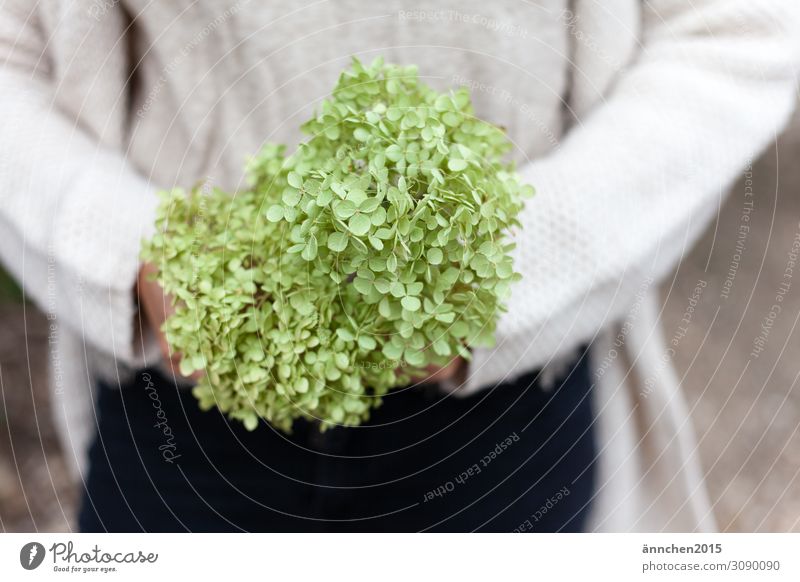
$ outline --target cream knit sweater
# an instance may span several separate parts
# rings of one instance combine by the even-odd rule
[[[0,258],[51,318],[51,372],[58,421],[70,456],[79,469],[94,424],[90,394],[99,374],[118,381],[134,367],[157,362],[147,340],[136,339],[133,293],[140,239],[151,232],[156,189],[205,181],[230,189],[240,185],[242,160],[265,140],[295,141],[297,125],[324,96],[351,55],[420,64],[421,75],[438,88],[461,83],[473,87],[478,115],[508,127],[523,174],[539,191],[523,213],[524,228],[517,234],[516,268],[523,273],[498,328],[496,349],[476,351],[465,390],[475,390],[561,360],[582,343],[593,342],[601,476],[592,527],[599,530],[713,529],[687,415],[672,371],[658,364],[662,351],[652,297],[656,282],[673,268],[713,215],[723,192],[752,157],[773,140],[793,109],[800,5],[794,0],[572,0],[441,2],[431,9],[410,8],[402,2],[310,1],[291,3],[119,0],[6,0],[0,3],[0,105],[4,122],[0,137]]]

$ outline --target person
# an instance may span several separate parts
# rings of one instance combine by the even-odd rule
[[[78,526],[85,531],[707,531],[715,528],[686,408],[659,335],[656,288],[713,217],[720,194],[783,127],[794,107],[799,6],[789,0],[671,0],[448,2],[424,10],[400,1],[373,3],[338,0],[266,5],[247,1],[156,3],[134,0],[74,2],[7,0],[0,8],[0,103],[6,119],[0,139],[0,258],[50,319],[52,395],[64,447],[85,490]],[[351,57],[419,65],[422,79],[439,90],[462,84],[471,88],[477,115],[508,129],[522,177],[537,188],[516,234],[515,267],[521,274],[498,326],[496,348],[474,350],[470,363],[456,361],[415,386],[392,393],[365,426],[321,431],[301,421],[288,436],[263,423],[252,433],[214,411],[200,412],[159,329],[171,305],[139,261],[140,241],[153,233],[157,189],[201,183],[233,190],[243,185],[242,161],[267,141],[298,143],[297,127],[323,99]]]

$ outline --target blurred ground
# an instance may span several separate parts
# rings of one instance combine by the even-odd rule
[[[75,494],[59,449],[56,435],[51,419],[48,398],[46,370],[47,356],[47,320],[31,306],[14,303],[0,306],[0,428],[0,531],[68,531],[75,508]]]
[[[722,529],[730,531],[800,531],[800,389],[797,382],[800,371],[800,263],[795,267],[793,278],[785,278],[792,242],[800,230],[800,115],[789,132],[737,184],[721,209],[718,218],[695,249],[685,257],[674,278],[665,283],[663,321],[666,338],[678,341],[674,363],[689,399],[716,516]],[[77,496],[68,482],[49,415],[45,382],[46,320],[30,306],[0,304],[0,531],[68,531]],[[756,342],[761,342],[762,352],[752,356]],[[779,304],[781,312],[771,316],[773,304]],[[689,298],[698,294],[696,305]],[[695,292],[699,281],[706,284]]]
[[[663,321],[666,338],[679,337],[686,326],[681,321],[690,305],[689,297],[700,280],[708,282],[693,313],[686,337],[681,337],[674,362],[689,398],[713,502],[720,527],[732,531],[800,531],[800,388],[797,383],[800,372],[800,256],[788,278],[793,241],[800,233],[800,115],[796,117],[790,129],[734,188],[719,214],[718,221],[682,263],[674,280],[666,282],[663,292],[667,301]],[[753,197],[747,196],[747,179],[752,181]],[[745,202],[754,201],[749,215]],[[770,316],[775,304],[781,311]]]

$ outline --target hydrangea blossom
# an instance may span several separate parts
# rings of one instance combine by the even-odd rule
[[[203,408],[215,407],[254,430],[261,418],[288,432],[297,417],[320,420],[320,427],[361,424],[389,389],[407,384],[416,373],[429,364],[444,365],[457,355],[469,359],[469,346],[491,345],[502,302],[518,275],[513,270],[508,236],[532,187],[522,184],[505,157],[511,144],[501,129],[475,117],[467,89],[438,93],[419,81],[416,67],[385,64],[379,58],[368,67],[355,60],[315,116],[301,127],[308,137],[290,156],[283,145],[269,144],[248,163],[249,187],[232,195],[223,191],[179,190],[163,193],[157,217],[158,234],[144,244],[143,258],[159,267],[158,281],[174,299],[176,310],[163,329],[172,348],[182,354],[181,372],[206,371],[194,392]]]

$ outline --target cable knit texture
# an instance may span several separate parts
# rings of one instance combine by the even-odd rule
[[[473,87],[477,114],[508,128],[523,175],[539,192],[525,209],[515,252],[517,270],[523,274],[498,325],[496,349],[476,349],[463,394],[485,388],[541,366],[549,369],[591,341],[594,354],[608,353],[616,328],[637,302],[642,304],[621,356],[599,371],[595,397],[601,443],[600,474],[593,526],[599,530],[706,530],[714,528],[688,419],[673,373],[657,366],[661,351],[655,307],[647,296],[694,242],[715,212],[720,196],[750,159],[775,138],[793,108],[800,5],[792,0],[558,0],[535,2],[443,2],[430,11],[410,10],[402,2],[362,3],[346,0],[287,7],[251,2],[156,3],[143,0],[85,3],[62,0],[7,0],[0,5],[0,103],[6,120],[0,136],[0,258],[52,320],[57,338],[50,362],[56,408],[68,452],[80,470],[91,425],[90,393],[96,376],[119,377],[139,365],[154,364],[152,347],[136,340],[134,290],[140,239],[151,233],[156,189],[205,181],[229,189],[241,186],[243,160],[266,140],[297,142],[297,126],[325,96],[351,55],[419,64],[422,77],[439,89],[458,83]],[[655,377],[655,396],[642,400],[637,382]],[[636,408],[649,422],[646,435],[631,417]]]

